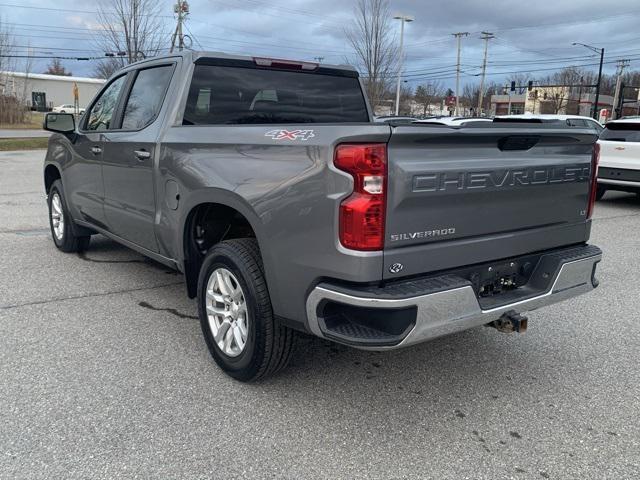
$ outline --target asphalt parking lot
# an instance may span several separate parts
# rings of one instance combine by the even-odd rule
[[[529,332],[520,336],[502,334],[482,327],[394,353],[366,353],[307,337],[301,338],[289,369],[276,377],[250,386],[225,377],[210,358],[200,332],[195,302],[188,299],[180,276],[102,237],[93,237],[89,251],[82,256],[59,253],[50,241],[41,175],[43,152],[0,152],[0,478],[216,478],[307,478],[632,479],[640,476],[640,202],[632,195],[609,193],[597,206],[591,242],[605,250],[599,273],[601,287],[588,295],[529,314]]]

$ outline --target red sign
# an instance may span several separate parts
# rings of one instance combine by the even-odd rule
[[[445,102],[447,106],[454,106],[456,103],[456,97],[452,95],[451,96],[447,96]]]

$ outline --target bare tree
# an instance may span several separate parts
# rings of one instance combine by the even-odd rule
[[[422,107],[422,115],[425,116],[429,113],[431,113],[431,107],[433,102],[441,100],[444,95],[444,88],[441,81],[436,80],[425,84],[419,85],[416,89],[414,97],[416,103]]]
[[[114,73],[122,67],[122,63],[114,58],[107,58],[97,63],[94,69],[93,73],[95,77],[99,78],[108,79]]]
[[[115,54],[121,52],[125,55],[107,58],[96,67],[96,73],[102,76],[108,76],[115,71],[116,64],[120,67],[143,58],[158,55],[163,42],[163,23],[160,15],[162,3],[154,0],[103,0],[98,7],[98,20],[102,26],[97,43],[99,48],[104,51]]]
[[[391,17],[388,0],[358,0],[354,14],[355,18],[353,27],[345,31],[346,38],[354,50],[357,64],[364,73],[364,82],[370,104],[374,110],[380,103],[396,71],[397,65],[397,49],[392,31]]]
[[[47,74],[61,76],[72,76],[72,72],[67,70],[62,64],[61,60],[57,58],[54,58],[47,67],[47,70],[43,73]]]
[[[476,105],[479,94],[479,84],[473,83],[468,83],[464,85],[462,93],[460,100],[461,106],[466,110],[472,111],[472,110]]]
[[[412,114],[412,102],[414,95],[411,86],[402,83],[401,88],[400,95],[399,114],[409,116]]]
[[[0,72],[5,72],[13,69],[12,60],[9,56],[14,53],[14,41],[12,33],[8,25],[4,22],[2,17],[0,15]]]
[[[569,67],[550,75],[539,79],[538,96],[540,103],[541,113],[546,113],[557,114],[570,111],[569,105],[580,92],[580,84],[584,73],[578,69],[573,67]]]

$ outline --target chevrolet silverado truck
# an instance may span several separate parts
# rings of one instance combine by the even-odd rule
[[[602,251],[588,243],[596,187],[597,137],[592,130],[551,123],[501,122],[471,122],[463,126],[375,123],[356,70],[350,67],[211,53],[188,52],[149,59],[125,67],[110,78],[78,121],[71,114],[47,114],[44,127],[52,132],[43,168],[53,243],[64,252],[87,250],[92,235],[101,234],[183,273],[189,297],[196,298],[204,338],[215,362],[232,377],[247,382],[274,373],[287,363],[297,330],[361,349],[392,350],[485,324],[503,331],[524,331],[527,320],[522,313],[590,291],[598,284],[594,273]]]

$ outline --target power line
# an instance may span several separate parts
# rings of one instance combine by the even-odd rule
[[[94,60],[100,60],[105,57],[79,57],[57,56],[50,56],[18,55],[0,55],[0,57],[5,58],[18,58],[41,59],[49,59],[72,60],[85,61]]]
[[[550,68],[531,69],[525,70],[505,71],[489,73],[486,76],[491,76],[521,73],[530,73],[546,71],[555,71],[561,69],[558,67],[554,67]],[[416,80],[423,79],[427,80],[442,79],[451,79],[456,77],[454,75],[444,76],[437,76],[433,77],[429,75],[418,75],[411,79]],[[580,64],[572,65],[569,67],[576,68],[600,65],[598,63],[591,63],[587,64]],[[470,74],[466,72],[460,72],[468,76],[473,77],[479,76],[479,74]],[[632,60],[640,60],[640,54],[633,56]],[[613,64],[617,61],[610,61],[608,62],[604,62],[604,64]],[[402,78],[408,77],[406,76]]]

